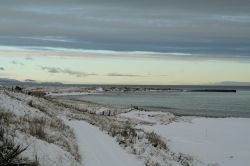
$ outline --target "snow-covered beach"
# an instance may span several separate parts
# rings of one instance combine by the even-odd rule
[[[228,166],[233,166],[237,165],[246,166],[250,163],[250,134],[249,130],[250,126],[250,119],[238,118],[195,118],[190,122],[175,122],[168,125],[162,125],[144,126],[143,128],[149,131],[154,131],[168,140],[168,146],[175,151],[189,154],[197,158],[205,163],[211,163],[215,165]]]
[[[87,0],[0,0],[0,166],[250,166],[250,0]]]
[[[236,165],[247,166],[250,162],[250,118],[209,118],[184,116],[176,116],[172,113],[131,109],[118,109],[93,103],[57,98],[57,96],[49,97],[37,97],[18,92],[13,92],[3,89],[0,93],[0,101],[1,115],[11,113],[14,118],[9,119],[7,126],[6,119],[1,118],[1,125],[6,126],[17,142],[23,145],[30,145],[26,152],[21,155],[26,158],[32,160],[37,154],[41,165],[49,165],[54,164],[65,165],[81,165],[90,166],[107,165],[111,166],[122,165],[144,165],[148,166],[187,165],[199,166],[208,165],[231,166]],[[41,124],[44,130],[46,137],[39,137],[33,133],[25,126],[30,124],[27,120],[21,121],[26,117],[46,120]],[[15,124],[18,120],[20,124]]]

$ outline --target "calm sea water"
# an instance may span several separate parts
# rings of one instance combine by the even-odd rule
[[[237,91],[237,93],[196,92],[148,92],[126,93],[107,93],[91,95],[73,96],[67,97],[70,98],[98,103],[117,107],[121,107],[125,108],[133,106],[138,106],[150,110],[157,110],[173,112],[173,113],[181,115],[193,115],[204,116],[223,117],[227,116],[240,117],[250,117],[250,89],[242,89]]]

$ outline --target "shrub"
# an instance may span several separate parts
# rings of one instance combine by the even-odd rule
[[[35,107],[33,105],[33,101],[31,99],[28,103],[28,105],[31,107]]]
[[[20,154],[26,150],[27,150],[28,146],[23,148],[21,145],[16,145],[12,139],[6,135],[5,131],[2,126],[1,128],[0,126],[0,165],[3,166],[15,166],[19,165],[34,166],[38,166],[38,160],[37,160],[34,162],[25,161],[25,160],[20,157]]]
[[[29,90],[28,95],[30,95],[38,97],[43,97],[47,94],[43,91],[42,91],[36,90],[38,91],[30,91]]]

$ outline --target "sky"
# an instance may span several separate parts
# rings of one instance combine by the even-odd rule
[[[209,1],[201,0],[129,0],[125,1],[111,0],[45,0],[41,1],[33,0],[0,0],[0,78],[11,78],[21,80],[29,79],[48,82],[108,84],[210,84],[228,81],[237,82],[250,82],[250,0],[213,0]]]

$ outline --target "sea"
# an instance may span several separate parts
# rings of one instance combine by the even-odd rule
[[[146,110],[159,111],[166,111],[171,112],[177,115],[197,116],[214,117],[239,117],[250,118],[250,86],[161,86],[157,88],[165,88],[182,89],[183,91],[173,91],[141,92],[108,92],[97,94],[86,95],[68,96],[64,96],[68,98],[74,99],[102,104],[114,107],[123,108],[127,108],[136,107],[141,108]],[[193,92],[189,90],[199,90],[201,89],[234,89],[238,91],[236,93],[226,92]]]

